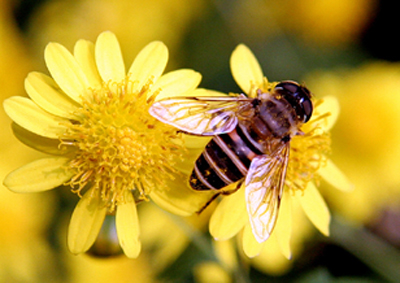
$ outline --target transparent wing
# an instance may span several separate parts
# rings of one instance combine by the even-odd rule
[[[258,242],[263,242],[267,240],[271,234],[274,228],[276,223],[283,191],[285,177],[289,156],[289,142],[280,146],[274,155],[264,155],[256,157],[252,160],[245,182],[245,191],[247,208],[253,233]]]
[[[245,112],[252,109],[252,99],[242,95],[234,97],[230,96],[222,97],[195,97],[173,98],[161,100],[154,103],[150,108],[149,113],[154,117],[163,122],[171,125],[181,130],[192,134],[201,135],[215,135],[230,132],[235,128],[238,122],[238,118],[249,113]]]

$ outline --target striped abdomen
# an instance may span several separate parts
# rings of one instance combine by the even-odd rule
[[[292,135],[297,134],[292,130],[296,128],[296,123],[294,111],[286,101],[270,98],[255,106],[256,114],[248,123],[239,123],[236,128],[232,132],[215,136],[209,143],[202,154],[197,160],[193,171],[190,178],[190,184],[193,189],[198,190],[218,190],[223,188],[232,183],[239,181],[245,177],[250,166],[252,159],[258,155],[271,154],[275,151],[276,147],[289,141]]]
[[[193,189],[198,190],[218,190],[230,184],[238,181],[244,178],[247,174],[251,161],[254,157],[263,153],[253,145],[254,141],[249,140],[244,132],[247,129],[238,125],[235,130],[227,134],[216,136],[209,142],[201,156],[196,160],[195,167],[190,178],[190,184]]]

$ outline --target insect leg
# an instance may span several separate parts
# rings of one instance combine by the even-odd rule
[[[228,191],[221,190],[212,196],[208,202],[207,200],[207,202],[200,210],[195,213],[200,214],[220,195],[229,195],[239,190],[243,182],[244,181],[239,181],[236,186],[233,190],[226,190]]]
[[[198,211],[195,213],[199,215],[200,214],[216,199],[221,193],[222,192],[218,192],[212,196],[208,202],[207,200],[207,203]]]

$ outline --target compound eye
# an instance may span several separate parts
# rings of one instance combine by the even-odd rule
[[[296,113],[301,120],[303,120],[303,123],[305,123],[311,118],[313,110],[313,106],[311,100],[311,96],[310,92],[307,88],[300,86],[299,87],[297,92],[293,94],[296,100],[297,104],[298,105],[294,108],[296,109]]]
[[[306,99],[302,101],[301,106],[302,104],[303,114],[304,112],[303,122],[305,123],[311,118],[313,110],[313,106],[311,101],[310,98],[307,97]]]
[[[289,94],[293,94],[297,92],[299,87],[300,86],[296,83],[291,81],[283,81],[285,82],[278,83],[275,87],[275,89],[279,90],[282,92]]]
[[[276,85],[275,89],[283,96],[283,98],[289,102],[295,110],[298,117],[303,123],[307,122],[311,118],[313,110],[313,106],[311,100],[311,95],[309,90],[305,87],[301,86],[297,83],[292,81],[285,81]]]

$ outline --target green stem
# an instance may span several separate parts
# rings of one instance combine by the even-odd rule
[[[400,274],[400,252],[384,241],[364,228],[354,226],[340,219],[334,218],[331,224],[331,239],[336,243],[346,249],[358,258],[373,270],[390,282],[399,282]]]
[[[207,260],[217,262],[223,267],[224,265],[215,254],[211,243],[207,237],[201,232],[195,229],[187,223],[180,217],[170,213],[161,209],[165,213],[169,216],[172,221],[181,229],[192,241],[195,246],[206,256]],[[250,283],[250,279],[245,271],[241,265],[237,270],[233,270],[234,283]]]
[[[196,247],[205,255],[208,260],[213,261],[218,261],[217,257],[216,256],[213,251],[213,248],[210,241],[206,238],[204,234],[199,231],[195,229],[186,222],[180,217],[166,211],[160,208],[159,208],[163,213],[167,214],[170,219],[188,236]]]

